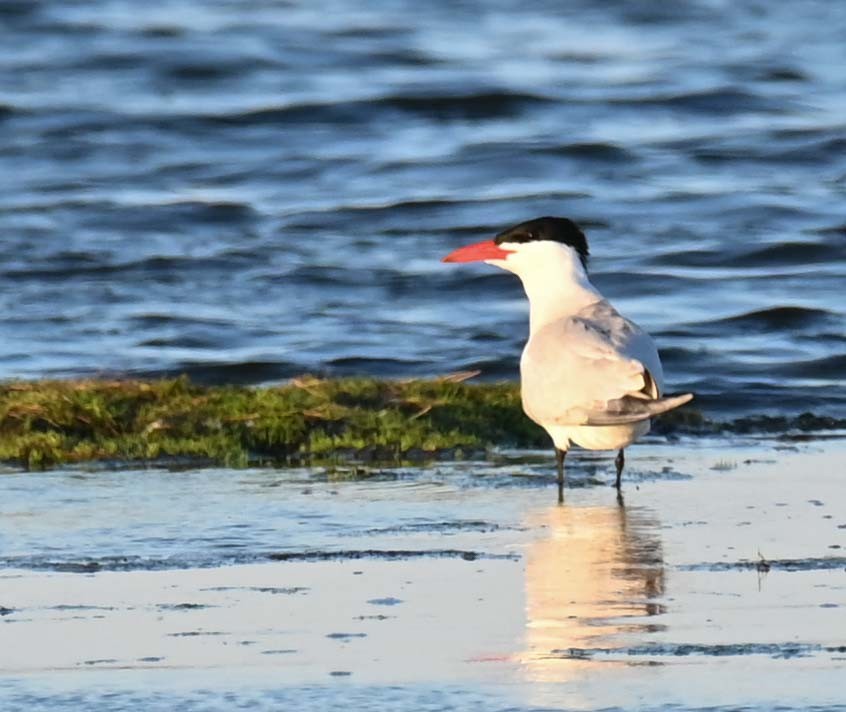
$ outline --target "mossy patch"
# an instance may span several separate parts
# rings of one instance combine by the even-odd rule
[[[276,387],[199,386],[184,378],[154,381],[108,380],[17,382],[0,385],[0,460],[33,469],[91,461],[146,462],[173,460],[232,466],[289,464],[324,461],[355,460],[368,462],[415,461],[483,453],[487,447],[549,448],[549,437],[522,413],[517,383],[466,383],[460,375],[431,380],[389,381],[370,378],[320,379],[306,376]],[[652,430],[660,433],[741,431],[768,426],[748,419],[731,423],[714,423],[692,409],[680,409],[661,418]],[[806,414],[779,424],[807,431],[812,416]],[[822,427],[846,426],[824,422]]]
[[[158,381],[56,381],[11,383],[0,386],[0,460],[34,469],[93,460],[149,461],[171,458],[191,458],[231,466],[301,462],[337,457],[370,460],[420,459],[447,451],[480,450],[494,444],[530,447],[546,445],[546,436],[521,413],[518,390],[514,384],[471,385],[446,378],[427,381],[384,381],[367,378],[328,380],[304,377],[279,387],[198,386],[184,378]]]

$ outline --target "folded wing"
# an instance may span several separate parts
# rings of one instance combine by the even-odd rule
[[[667,411],[689,401],[692,394],[663,398],[663,375],[657,351],[650,337],[635,324],[623,317],[606,302],[601,301],[586,308],[574,315],[549,324],[533,334],[526,346],[521,362],[523,406],[528,415],[541,425],[613,425],[638,422]]]

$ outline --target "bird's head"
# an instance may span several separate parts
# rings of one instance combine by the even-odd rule
[[[571,262],[575,268],[586,271],[589,251],[585,235],[575,223],[567,218],[553,217],[542,217],[518,224],[499,233],[493,239],[465,246],[454,251],[443,258],[443,262],[465,262],[482,261],[512,272],[522,277],[565,259]]]

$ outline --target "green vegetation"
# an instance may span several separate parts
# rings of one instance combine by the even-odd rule
[[[16,382],[0,385],[0,461],[34,469],[90,461],[142,462],[182,460],[195,464],[238,466],[347,460],[389,462],[459,457],[482,453],[489,446],[532,448],[550,446],[546,434],[522,414],[517,383],[465,383],[466,373],[434,380],[388,381],[369,378],[323,379],[304,377],[277,387],[198,386],[184,378],[158,381],[72,381]],[[694,410],[682,409],[667,415],[652,427],[654,431],[714,432],[727,429],[742,432],[756,431],[756,422],[748,419],[730,424],[709,422]],[[807,414],[795,419],[767,419],[757,429],[831,427],[844,427],[844,423],[819,423]]]
[[[546,436],[521,413],[517,388],[512,384],[469,385],[454,377],[430,381],[385,381],[361,378],[331,380],[303,377],[280,387],[197,386],[184,379],[153,381],[54,381],[0,385],[0,460],[34,469],[93,460],[150,461],[177,457],[231,466],[268,463],[290,463],[334,458],[387,461],[460,454],[468,449],[479,451],[494,443],[528,446],[546,445]]]

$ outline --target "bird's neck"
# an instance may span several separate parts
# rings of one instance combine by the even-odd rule
[[[580,261],[564,254],[557,259],[553,259],[534,265],[532,270],[519,275],[530,303],[530,335],[552,322],[576,313],[585,307],[600,301],[603,297],[591,283]]]

